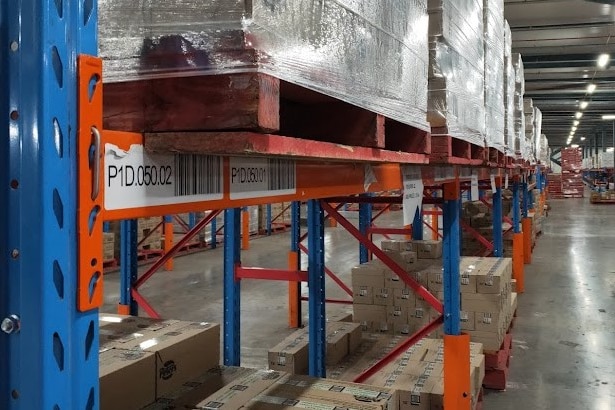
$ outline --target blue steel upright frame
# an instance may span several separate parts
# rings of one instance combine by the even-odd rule
[[[520,210],[519,189],[519,185],[520,185],[518,181],[514,181],[512,187],[512,192],[513,196],[512,200],[513,216],[513,233],[521,233],[520,224]]]
[[[137,219],[123,220],[120,223],[120,305],[127,309],[130,315],[138,316],[138,306],[132,295],[132,289],[134,284],[138,278],[138,261],[137,238]]]
[[[412,226],[412,239],[417,240],[423,240],[423,218],[422,205],[419,204],[419,206],[416,211],[413,221]]]
[[[2,214],[0,218],[0,247],[3,251],[0,261],[0,319],[3,323],[0,341],[0,409],[98,409],[98,309],[83,312],[77,311],[77,137],[77,54],[97,55],[97,1],[22,0],[0,2],[0,62],[2,118],[0,150],[0,169]]]
[[[460,289],[460,272],[459,268],[460,262],[460,210],[461,208],[459,199],[448,199],[445,197],[443,208],[443,262],[444,324],[444,332],[448,335],[459,335],[461,331],[460,312],[461,308]]]
[[[319,200],[309,200],[307,209],[308,229],[308,246],[309,252],[308,256],[309,318],[309,375],[315,377],[326,377],[326,333],[325,328],[326,324],[325,299],[325,263],[324,240],[324,212]]]
[[[224,365],[229,366],[239,366],[241,361],[240,348],[240,281],[236,279],[235,272],[235,268],[240,264],[241,240],[241,209],[238,208],[224,210],[224,321]]]
[[[359,203],[359,228],[360,232],[364,235],[368,235],[368,231],[372,224],[373,212],[373,207],[371,203]],[[366,246],[360,243],[359,250],[359,261],[361,264],[369,262],[369,252]]]

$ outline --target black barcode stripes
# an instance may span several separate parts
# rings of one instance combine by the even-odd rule
[[[204,195],[222,193],[222,182],[221,165],[222,157],[191,154],[175,154],[174,158],[175,166],[174,184],[175,190],[175,196]]]
[[[293,161],[281,159],[268,159],[268,191],[287,190],[296,189],[296,173],[295,162]]]

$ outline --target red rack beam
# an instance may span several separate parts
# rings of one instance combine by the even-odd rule
[[[235,279],[253,279],[270,280],[283,281],[304,282],[308,282],[308,273],[305,271],[295,270],[297,271],[290,270],[247,267],[243,267],[239,266],[235,268]]]
[[[348,295],[353,296],[353,291],[333,272],[328,268],[325,265],[324,269],[326,274],[341,288],[345,291]],[[304,245],[300,243],[298,248],[306,254],[308,254],[308,250]]]
[[[491,252],[494,250],[494,245],[480,234],[480,233],[467,224],[464,220],[460,220],[461,226],[463,229],[471,234],[486,248]]]
[[[143,244],[153,233],[163,225],[163,218],[160,223],[157,224],[155,228],[150,230],[138,243],[137,246],[137,248]]]

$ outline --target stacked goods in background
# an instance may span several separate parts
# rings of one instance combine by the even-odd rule
[[[182,388],[165,395],[145,409],[149,410],[178,409],[275,409],[301,408],[312,409],[330,409],[397,410],[399,399],[395,390],[362,384],[297,375],[290,375],[279,371],[220,366],[210,370],[193,379]]]
[[[140,243],[147,235],[147,237],[138,247],[138,251],[144,252],[149,251],[160,251],[162,248],[162,225],[158,226],[162,222],[162,217],[137,218],[137,243]],[[119,260],[120,256],[121,243],[120,236],[120,221],[111,221],[109,224],[109,233],[113,234],[114,238],[114,258]]]
[[[463,222],[490,242],[493,242],[493,218],[492,209],[481,201],[467,201],[462,204],[462,218]],[[473,256],[484,255],[489,252],[484,245],[471,233],[462,229],[462,242],[461,255],[468,256]],[[512,192],[509,190],[502,190],[502,209],[503,215],[512,215]],[[504,235],[504,256],[512,256],[512,233],[508,233]],[[511,226],[507,222],[503,222],[502,227],[504,232],[508,232]]]
[[[265,119],[254,101],[265,95],[273,96],[269,109],[282,105],[290,109],[293,105],[279,95],[294,91],[293,85],[308,89],[426,131],[428,46],[427,39],[427,0],[396,2],[326,2],[311,0],[273,3],[269,0],[236,1],[214,0],[204,3],[196,0],[177,1],[149,0],[136,4],[131,0],[106,0],[99,3],[99,54],[104,61],[105,101],[105,128],[132,131],[254,130],[277,131],[285,128],[285,118],[278,118],[278,111]],[[253,89],[257,90],[249,104],[233,98]],[[203,92],[215,93],[219,98],[202,99]],[[177,115],[155,116],[162,109]],[[113,96],[125,96],[122,102]],[[284,81],[281,87],[277,79]]]
[[[483,7],[482,0],[472,0],[461,2],[435,0],[429,2],[429,92],[427,117],[432,127],[432,134],[445,134],[483,147],[485,130],[485,70],[483,20]]]
[[[508,21],[505,21],[504,30],[504,106],[505,110],[504,125],[504,133],[506,153],[509,156],[515,157],[515,100],[516,78],[512,60],[512,35]]]
[[[291,209],[291,202],[282,202],[280,203],[274,203],[269,205],[271,208],[271,228],[273,231],[286,229],[292,224]],[[267,227],[267,205],[259,205],[259,233],[266,233]]]
[[[533,100],[530,98],[524,98],[523,103],[525,121],[524,119],[525,129],[525,134],[524,132],[525,139],[523,145],[523,152],[522,157],[526,160],[533,162],[533,144],[535,139],[536,127],[537,126],[536,121],[537,108],[533,106]]]
[[[526,154],[525,131],[526,131],[524,101],[525,86],[523,62],[520,53],[512,53],[512,64],[514,72],[515,80],[514,109],[513,115],[515,139],[514,140],[514,148],[516,157],[520,159],[527,159],[524,155]]]
[[[115,234],[111,232],[103,232],[103,261],[110,261],[114,259],[115,249]]]
[[[437,313],[426,300],[420,297],[399,277],[379,260],[373,260],[367,263],[352,268],[353,308],[353,317],[355,321],[360,323],[363,331],[393,334],[411,335],[437,317]],[[406,272],[419,283],[426,287],[429,274],[433,269],[441,273],[442,241],[412,241],[390,240],[382,242],[382,249],[390,257]]]
[[[584,195],[584,187],[582,171],[583,167],[582,154],[582,148],[574,148],[568,147],[561,149],[561,174],[549,174],[547,187],[550,197],[555,199],[562,198],[582,198]]]
[[[551,151],[548,144],[548,140],[545,134],[540,134],[540,137],[537,146],[536,158],[539,164],[546,165],[550,165],[550,159]]]
[[[531,136],[530,145],[531,149],[529,154],[532,165],[536,163],[538,159],[538,155],[540,151],[540,140],[542,133],[542,112],[538,107],[534,107],[534,128],[533,132]]]
[[[308,356],[309,346],[309,325],[304,328],[295,331],[268,352],[268,357],[269,369],[281,371],[293,374],[298,374],[303,375],[308,374],[309,366]],[[329,321],[326,325],[326,336],[327,340],[326,351],[326,365],[334,365],[338,363],[348,355],[354,353],[361,343],[362,338],[361,325],[357,323],[353,323],[344,321]]]
[[[179,389],[187,382],[220,363],[220,328],[218,324],[201,322],[197,323],[174,320],[158,320],[136,317],[100,314],[99,347],[101,409],[140,408],[149,404],[168,393]],[[131,394],[125,394],[128,388]]]
[[[485,116],[485,138],[487,146],[495,148],[501,152],[505,152],[505,94],[504,89],[505,85],[504,74],[505,60],[505,39],[504,0],[483,0],[484,49],[484,82]]]

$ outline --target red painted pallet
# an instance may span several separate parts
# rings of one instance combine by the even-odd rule
[[[432,128],[431,143],[431,148],[430,163],[439,164],[472,165],[477,166],[484,165],[486,161],[486,148],[454,137],[450,135],[446,134],[447,130],[439,128]]]
[[[103,269],[107,270],[108,269],[113,269],[118,267],[118,262],[116,258],[108,260],[103,261]]]
[[[512,335],[509,328],[509,332],[505,335],[504,340],[500,349],[496,351],[485,351],[485,376],[483,382],[483,387],[495,390],[505,390],[510,368],[510,361],[512,349]]]
[[[492,167],[507,168],[511,167],[512,163],[510,160],[510,157],[508,157],[502,152],[496,148],[488,147],[486,150],[487,156],[486,160],[488,165]]]
[[[159,138],[173,140],[165,144],[175,143],[190,134],[198,133],[198,139],[211,139],[218,145],[220,138],[240,140],[236,143],[245,143],[245,137],[256,135],[266,139],[271,135],[290,137],[301,139],[419,154],[417,161],[423,163],[431,150],[430,133],[365,109],[262,73],[232,73],[227,74],[164,78],[105,84],[104,115],[104,129],[137,132],[146,134],[146,146]],[[198,151],[198,146],[192,146]]]

